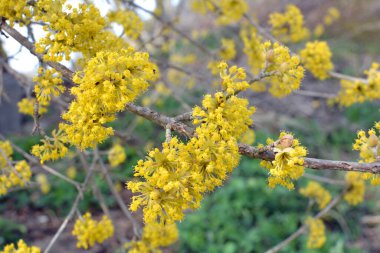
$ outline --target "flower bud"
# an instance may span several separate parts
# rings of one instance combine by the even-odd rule
[[[372,147],[376,147],[379,143],[378,137],[375,134],[371,134],[368,139],[368,143],[367,141],[368,146],[372,148]]]

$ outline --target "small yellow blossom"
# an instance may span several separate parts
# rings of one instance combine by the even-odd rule
[[[336,98],[331,102],[337,102],[341,106],[349,107],[353,104],[358,103],[362,103],[366,101],[371,101],[380,98],[380,78],[379,63],[373,63],[370,69],[363,72],[367,75],[366,81],[357,80],[353,81],[345,80],[341,80],[341,89]]]
[[[310,36],[310,32],[304,25],[304,19],[301,11],[296,5],[290,4],[286,6],[286,11],[283,13],[276,12],[271,14],[269,18],[269,22],[272,27],[272,32],[275,37],[279,38],[282,42],[287,42],[291,41],[296,43],[308,38]]]
[[[333,70],[334,65],[331,61],[332,54],[329,47],[327,43],[323,41],[316,41],[314,42],[308,42],[305,47],[300,53],[301,58],[304,65],[306,69],[310,71],[317,79],[323,80],[329,77],[329,71]]]
[[[303,196],[311,198],[316,201],[319,207],[319,209],[322,209],[327,206],[327,205],[331,200],[331,195],[328,190],[322,187],[319,183],[312,181],[307,183],[309,184],[304,188],[300,188],[300,192]]]
[[[34,115],[34,109],[36,101],[35,98],[23,98],[23,99],[19,101],[17,105],[18,105],[19,111],[20,113],[32,116]],[[40,104],[38,106],[38,114],[41,115],[47,112],[47,108],[44,105]]]
[[[327,26],[329,26],[334,22],[340,18],[340,12],[337,8],[333,7],[330,7],[327,11],[327,12],[324,18],[323,19],[324,24]]]
[[[172,224],[163,226],[156,224],[148,224],[144,227],[142,235],[142,239],[138,241],[134,241],[126,243],[125,246],[128,250],[129,253],[144,253],[161,252],[158,247],[164,247],[174,243],[178,238],[178,232],[176,224]]]
[[[12,158],[11,157],[13,153],[13,149],[11,143],[8,141],[0,141],[0,150],[1,148],[0,157],[0,168],[6,167],[8,165],[7,162],[7,158],[8,160],[12,160]]]
[[[68,149],[65,144],[66,142],[67,144],[67,139],[64,134],[60,131],[53,130],[52,133],[52,137],[46,137],[40,141],[43,143],[40,145],[34,145],[32,148],[31,153],[35,156],[39,157],[41,159],[41,163],[42,165],[45,161],[52,160],[56,160],[65,156],[68,150]]]
[[[222,60],[227,60],[225,61],[231,60],[236,56],[236,52],[234,40],[230,39],[224,39],[224,37],[221,41],[221,47],[219,51],[219,55]]]
[[[128,10],[119,10],[115,11],[112,11],[107,14],[107,16],[110,22],[115,22],[121,25],[122,25],[124,33],[130,38],[133,39],[137,39],[141,33],[143,29],[144,24],[140,18],[135,12]]]
[[[347,184],[348,184],[348,188],[347,192],[344,196],[344,198],[350,205],[354,205],[354,206],[362,202],[363,202],[364,198],[365,190],[365,182],[360,172],[347,172],[346,175],[345,179]]]
[[[307,226],[308,224],[308,229],[309,233],[308,234],[307,247],[311,249],[315,249],[320,248],[325,244],[326,239],[325,230],[325,226],[322,220],[310,217],[308,217],[306,221]]]
[[[277,43],[272,44],[269,40],[264,45],[266,52],[266,56],[267,66],[264,72],[272,74],[264,82],[270,82],[269,92],[275,97],[281,98],[289,94],[294,90],[298,89],[304,76],[304,68],[300,64],[300,58],[295,55],[291,56],[289,48],[288,48]]]
[[[45,174],[39,174],[36,176],[36,180],[40,187],[41,192],[44,194],[46,194],[50,192],[51,187],[47,177]]]
[[[71,166],[67,169],[66,174],[70,179],[75,179],[77,174],[77,169],[73,166]]]
[[[17,244],[17,246],[16,247],[13,243],[11,244],[6,245],[3,250],[0,250],[0,253],[41,253],[41,249],[35,246],[27,246],[27,244],[21,239],[20,239]]]
[[[256,75],[260,73],[264,69],[266,61],[266,54],[264,45],[262,43],[262,38],[257,32],[255,28],[251,28],[250,30],[246,29],[242,29],[240,33],[240,36],[243,42],[244,46],[243,50],[245,54],[248,58],[248,63],[251,68],[251,71]]]
[[[33,78],[33,81],[37,84],[34,88],[35,93],[38,101],[40,105],[44,105],[44,106],[48,105],[48,104],[52,98],[52,97],[56,97],[60,95],[65,89],[65,88],[62,84],[62,74],[53,69],[49,69],[45,70],[43,68],[39,68],[38,73],[39,74],[37,77]]]
[[[119,144],[115,144],[110,150],[108,154],[108,159],[110,163],[111,167],[116,167],[121,164],[126,160],[126,156],[124,148]]]
[[[7,164],[3,167],[2,168],[2,172],[0,175],[0,196],[6,194],[9,188],[11,188],[15,186],[19,186],[24,187],[27,182],[29,182],[32,175],[29,164],[24,160],[20,161],[18,161],[15,165],[11,167],[11,165]]]
[[[31,8],[28,4],[28,0],[4,0],[0,1],[0,17],[3,17],[10,22],[10,26],[13,26],[15,21],[16,22],[22,26],[25,24],[29,24],[32,13]]]
[[[244,0],[211,0],[207,1],[201,0],[192,0],[192,8],[193,10],[202,14],[205,14],[209,12],[214,12],[218,14],[217,23],[223,25],[227,25],[239,21],[248,10],[248,3]]]
[[[226,91],[230,95],[234,94],[243,90],[246,90],[249,86],[248,82],[245,81],[246,75],[246,74],[243,68],[238,68],[237,66],[233,66],[228,69],[228,65],[224,62],[221,62],[218,66],[218,67],[220,71],[220,76],[222,80],[222,86]]]
[[[90,247],[94,246],[95,242],[100,244],[107,239],[113,236],[114,231],[114,227],[111,220],[107,216],[103,216],[100,221],[96,221],[91,218],[91,215],[88,211],[83,217],[76,220],[72,234],[77,237],[78,242],[77,243],[77,248],[87,249]]]
[[[269,170],[268,186],[273,189],[277,185],[282,185],[290,190],[294,189],[294,184],[291,180],[296,180],[302,176],[304,172],[304,167],[303,165],[304,161],[303,157],[306,157],[307,151],[305,147],[301,146],[298,140],[293,138],[291,134],[285,132],[281,132],[278,141],[274,142],[270,139],[266,140],[268,145],[278,144],[274,147],[275,159],[272,161],[268,161],[262,160],[260,164],[263,167]]]

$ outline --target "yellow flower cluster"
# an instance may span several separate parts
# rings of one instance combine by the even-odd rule
[[[225,61],[231,60],[236,56],[236,52],[234,40],[232,39],[224,39],[224,37],[221,41],[221,47],[218,54],[219,54],[219,57],[223,60],[227,60]]]
[[[105,19],[100,14],[99,10],[93,5],[79,4],[79,8],[72,8],[71,5],[67,5],[67,10],[64,11],[65,0],[54,1],[48,0],[43,0],[41,1],[37,1],[36,5],[38,10],[36,17],[36,19],[50,24],[49,26],[45,26],[44,29],[50,32],[36,43],[36,52],[43,53],[47,50],[47,52],[44,56],[44,61],[62,61],[64,54],[67,61],[71,59],[70,55],[72,51],[77,51],[81,52],[85,55],[88,55],[93,46],[96,46],[94,39],[104,27],[106,23]]]
[[[221,25],[227,25],[239,21],[248,10],[248,5],[245,0],[192,0],[192,9],[198,13],[205,14],[209,12],[213,12],[217,13],[218,17],[216,21]]]
[[[23,99],[19,101],[17,105],[18,105],[19,112],[23,114],[33,116],[34,114],[34,107],[36,102],[35,98],[23,98]],[[43,105],[39,105],[38,110],[38,114],[41,115],[47,112],[47,108]]]
[[[108,157],[109,162],[111,166],[111,167],[115,167],[121,164],[126,160],[126,156],[124,148],[119,144],[116,144],[109,150]]]
[[[34,88],[35,93],[40,106],[47,106],[53,97],[58,97],[63,91],[64,93],[65,88],[62,84],[62,74],[54,69],[50,69],[38,68],[38,76],[34,77],[33,80],[36,84]]]
[[[266,60],[265,61],[266,55],[264,45],[262,44],[262,40],[261,36],[259,36],[255,28],[251,28],[249,31],[246,29],[242,29],[240,33],[240,36],[242,40],[244,45],[244,49],[243,50],[248,59],[248,63],[251,68],[252,72],[257,75],[258,74],[263,70],[265,66]]]
[[[99,10],[93,4],[79,4],[77,8],[73,8],[70,4],[65,5],[66,0],[60,0],[56,1],[48,0],[40,0],[36,2],[35,19],[49,24],[43,27],[48,33],[36,43],[36,52],[41,53],[45,53],[43,57],[45,61],[62,61],[64,56],[66,60],[71,60],[71,52],[80,52],[84,58],[80,62],[80,64],[95,56],[97,52],[104,50],[118,50],[128,45],[123,39],[119,38],[110,31],[106,30],[106,20],[100,14]]]
[[[45,174],[39,174],[36,176],[36,180],[39,185],[40,189],[43,194],[45,194],[49,193],[51,187],[47,177]]]
[[[317,25],[314,30],[314,35],[318,37],[319,37],[323,34],[325,30],[325,26],[329,26],[333,24],[334,22],[340,18],[340,14],[339,10],[334,7],[329,7],[331,8],[328,8],[327,12],[323,19],[323,23]]]
[[[4,17],[6,19],[10,21],[10,26],[14,26],[14,22],[19,22],[20,26],[24,26],[22,25],[27,24],[31,21],[29,19],[31,18],[32,14],[30,6],[28,6],[28,1],[26,0],[4,0],[0,1],[0,17]]]
[[[87,249],[93,246],[96,242],[100,244],[107,239],[113,236],[114,231],[114,227],[111,220],[107,216],[103,216],[99,222],[92,219],[91,215],[88,211],[82,218],[76,220],[72,234],[77,237],[78,242],[77,243],[77,248]]]
[[[25,183],[30,181],[32,174],[30,167],[26,161],[22,160],[23,161],[19,161],[12,167],[10,167],[10,165],[3,167],[3,174],[0,174],[0,196],[6,194],[8,189],[15,186],[21,186],[21,187],[25,186]]]
[[[360,157],[363,159],[359,161],[361,162],[365,162],[369,163],[376,162],[380,155],[380,143],[378,135],[376,132],[376,130],[372,128],[368,132],[368,136],[367,138],[366,132],[362,130],[358,131],[357,136],[358,137],[353,145],[353,149],[356,150],[360,151]],[[380,131],[380,123],[376,123],[375,126],[378,131]]]
[[[5,246],[3,250],[0,251],[0,253],[41,253],[41,251],[38,247],[34,246],[29,247],[24,241],[20,239],[17,244],[17,248],[13,243]]]
[[[16,186],[21,186],[21,187],[25,186],[25,183],[30,181],[32,175],[29,164],[24,160],[18,161],[14,166],[12,163],[12,159],[13,149],[9,141],[4,142],[0,141],[0,167],[2,172],[0,175],[0,196],[7,193],[9,188]]]
[[[327,11],[327,12],[323,20],[325,25],[330,25],[334,22],[340,18],[340,11],[334,7],[330,7]]]
[[[237,66],[233,66],[228,69],[228,65],[224,62],[221,62],[218,67],[220,71],[220,76],[222,80],[222,86],[226,92],[230,95],[232,95],[243,90],[246,90],[249,86],[248,82],[245,81],[246,75],[246,74],[243,68],[238,68]]]
[[[130,209],[135,212],[139,207],[143,207],[144,220],[146,224],[158,224],[166,226],[182,219],[185,210],[198,208],[203,194],[221,185],[228,175],[238,163],[240,156],[238,152],[237,139],[242,134],[248,130],[248,126],[253,123],[249,116],[255,111],[254,107],[248,108],[248,100],[219,92],[213,95],[206,95],[203,100],[201,108],[196,106],[193,110],[194,123],[197,127],[194,136],[186,144],[181,142],[175,137],[168,142],[163,143],[163,147],[161,151],[157,148],[150,152],[145,161],[140,160],[135,168],[135,176],[143,177],[146,181],[140,182],[136,181],[128,183],[128,188],[139,195],[134,196]],[[235,91],[239,90],[239,87],[231,84],[231,88]]]
[[[370,69],[364,72],[367,76],[367,82],[343,80],[341,80],[341,89],[339,93],[333,102],[337,102],[342,106],[350,106],[355,103],[361,103],[367,101],[371,101],[380,98],[380,78],[379,63],[373,63]]]
[[[227,61],[232,59],[236,56],[236,52],[235,45],[234,41],[229,39],[222,39],[221,41],[222,43],[221,48],[220,48],[218,53],[220,58]],[[209,62],[207,67],[208,67],[213,75],[217,75],[220,71],[219,69],[220,61],[215,61],[213,60]]]
[[[260,164],[263,167],[269,170],[268,186],[273,189],[276,185],[282,185],[290,190],[294,189],[294,184],[291,180],[296,180],[302,176],[304,172],[303,159],[306,156],[307,152],[306,148],[300,145],[300,143],[296,138],[295,140],[291,134],[285,132],[281,132],[278,140],[275,142],[271,139],[267,138],[267,144],[274,146],[275,159],[272,161],[268,161],[262,160]]]
[[[0,141],[0,150],[1,148],[0,155],[0,168],[2,168],[8,166],[8,164],[7,159],[11,160],[12,159],[11,157],[13,153],[13,149],[11,143],[8,141]]]
[[[320,219],[310,217],[306,219],[306,224],[308,225],[309,231],[307,243],[307,247],[312,249],[321,248],[325,243],[326,239],[325,230],[325,226],[322,220]]]
[[[310,32],[304,25],[304,19],[302,13],[298,7],[292,4],[286,6],[286,11],[283,13],[275,12],[271,14],[269,18],[269,22],[272,27],[272,31],[273,35],[279,39],[284,42],[292,42],[296,43],[308,38],[310,36]]]
[[[148,81],[155,80],[158,76],[158,70],[156,66],[150,62],[148,53],[135,52],[133,48],[127,48],[118,52],[102,51],[89,61],[83,72],[77,72],[73,79],[78,86],[72,88],[71,92],[75,97],[74,101],[70,104],[68,111],[61,116],[67,123],[60,123],[60,128],[65,132],[70,143],[82,149],[93,147],[98,143],[104,140],[113,133],[112,127],[105,127],[104,124],[113,121],[117,112],[123,111],[126,104],[133,101],[137,96],[141,94],[147,89],[149,85]]]
[[[295,55],[291,56],[289,48],[288,48],[277,43],[272,44],[269,40],[263,44],[266,52],[266,64],[265,73],[272,73],[266,80],[271,83],[269,90],[270,93],[275,97],[281,98],[289,94],[294,90],[298,89],[304,76],[304,68],[300,65],[300,61],[299,57]]]
[[[75,179],[77,174],[77,169],[73,166],[71,166],[67,168],[66,175],[71,179]]]
[[[34,145],[32,148],[31,153],[35,156],[39,157],[41,161],[40,161],[42,165],[45,161],[52,160],[56,160],[65,156],[68,150],[68,149],[65,145],[66,142],[67,144],[67,139],[62,133],[62,131],[58,131],[54,130],[52,132],[52,137],[46,137],[40,141],[43,143],[40,145]]]
[[[368,131],[368,138],[366,132],[362,130],[357,133],[358,137],[353,145],[353,149],[361,152],[359,154],[361,159],[360,162],[365,162],[370,163],[374,162],[379,161],[380,157],[380,142],[379,138],[380,126],[380,122],[376,122],[374,130],[373,128]],[[371,185],[380,185],[380,176],[375,174],[369,173],[363,173],[362,175],[364,180],[371,180]]]
[[[306,69],[310,71],[317,79],[323,80],[329,77],[329,72],[335,67],[331,61],[332,54],[328,45],[325,41],[315,41],[313,42],[308,42],[303,50],[301,50],[300,55],[303,63]]]
[[[174,243],[178,238],[178,230],[176,224],[166,225],[168,226],[162,226],[155,224],[148,224],[144,227],[141,240],[137,241],[133,241],[125,244],[126,249],[127,248],[129,253],[161,253],[161,250],[158,250],[159,247],[164,247]]]
[[[120,24],[123,28],[124,34],[126,34],[129,38],[133,39],[137,39],[142,31],[143,29],[144,24],[140,18],[135,12],[128,10],[118,10],[116,11],[112,11],[107,14],[108,19],[110,22],[114,22]]]
[[[363,202],[364,198],[365,190],[365,182],[360,172],[353,172],[349,171],[351,172],[346,173],[345,180],[348,185],[348,189],[346,194],[344,195],[344,199],[351,205],[356,205],[362,202]]]
[[[304,188],[300,188],[300,192],[303,196],[311,198],[317,203],[320,209],[322,209],[327,206],[327,205],[331,200],[331,195],[328,190],[327,190],[318,183],[313,181],[307,183],[309,184]]]

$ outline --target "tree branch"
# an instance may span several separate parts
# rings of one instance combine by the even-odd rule
[[[370,172],[376,174],[380,174],[380,163],[362,163],[342,161],[327,160],[312,158],[305,158],[304,163],[305,167],[318,170],[326,170],[349,171]],[[169,125],[171,130],[173,130],[186,136],[191,138],[193,130],[185,124],[179,122],[174,118],[161,114],[146,107],[138,106],[130,103],[126,105],[126,110],[143,117],[166,129]],[[261,149],[244,144],[239,144],[239,153],[248,157],[266,160],[274,160],[274,153],[267,149]],[[30,50],[30,52],[40,58],[42,58],[42,55],[36,53],[32,44],[16,30],[3,23],[1,27],[5,31],[12,37],[18,41],[23,45]],[[54,62],[47,62],[48,65],[61,72],[64,77],[71,80],[74,74],[73,72],[61,64]]]

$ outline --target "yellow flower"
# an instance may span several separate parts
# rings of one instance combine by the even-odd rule
[[[39,68],[38,73],[39,74],[37,77],[33,78],[33,80],[36,84],[34,88],[38,102],[42,105],[46,106],[51,101],[52,97],[56,97],[60,95],[65,89],[65,88],[62,84],[63,80],[62,79],[62,74],[53,69],[49,69],[45,70],[43,68]]]
[[[223,25],[227,25],[239,21],[248,10],[248,5],[245,0],[212,0],[208,1],[198,0],[192,0],[192,8],[193,10],[202,14],[206,14],[208,12],[215,12],[218,14],[217,23]]]
[[[3,17],[10,22],[10,26],[14,26],[14,22],[18,22],[21,27],[25,24],[29,24],[30,23],[30,19],[32,15],[31,8],[28,4],[28,0],[3,0],[1,1],[0,2],[0,16]]]
[[[143,29],[144,24],[140,18],[135,12],[128,10],[118,10],[116,11],[112,11],[107,14],[108,20],[111,22],[115,22],[123,26],[123,30],[126,35],[130,38],[135,39],[139,38],[138,37],[141,33]]]
[[[236,52],[234,40],[232,39],[226,39],[222,38],[221,43],[222,43],[219,53],[220,58],[227,61],[232,59],[236,56]]]
[[[65,132],[70,143],[82,149],[93,147],[114,133],[112,127],[107,127],[103,125],[115,119],[116,113],[124,110],[126,104],[133,101],[147,89],[149,85],[148,81],[155,80],[158,76],[158,70],[156,66],[150,62],[148,53],[143,53],[135,52],[133,48],[127,48],[118,52],[102,51],[89,61],[82,73],[77,72],[73,80],[78,86],[71,88],[71,92],[75,97],[68,110],[68,111],[61,116],[67,122],[60,124],[60,128]]]
[[[39,174],[36,176],[36,180],[40,187],[41,192],[44,194],[50,193],[49,192],[51,187],[49,182],[48,179],[45,174]]]
[[[127,42],[120,38],[110,31],[106,30],[107,24],[106,20],[100,15],[100,11],[92,4],[88,4],[80,3],[75,9],[69,5],[65,5],[66,0],[53,1],[49,0],[40,0],[36,2],[34,11],[35,13],[34,17],[37,21],[41,21],[47,25],[43,26],[44,30],[47,31],[46,35],[36,43],[36,52],[45,54],[43,57],[45,61],[55,61],[70,60],[72,52],[80,52],[84,58],[79,60],[79,65],[84,66],[85,62],[96,55],[97,52],[104,50],[119,50],[124,47],[128,46]]]
[[[308,217],[306,221],[307,226],[308,224],[309,231],[307,243],[307,247],[313,249],[321,248],[325,243],[326,239],[325,230],[325,226],[322,220],[321,219],[317,219],[310,217]]]
[[[272,32],[275,37],[279,38],[282,42],[287,42],[291,41],[296,43],[308,38],[310,35],[310,31],[304,26],[304,22],[302,13],[298,7],[292,4],[288,4],[286,8],[286,12],[282,13],[275,12],[271,14],[269,18],[269,22],[272,27]]]
[[[161,252],[158,247],[164,247],[174,243],[178,238],[178,232],[176,224],[172,224],[163,226],[156,224],[148,224],[144,227],[141,240],[129,242],[124,245],[128,250],[128,252],[133,253],[142,253]]]
[[[373,63],[370,69],[363,72],[367,75],[366,83],[358,80],[355,81],[341,80],[341,89],[338,94],[336,98],[331,101],[336,102],[341,106],[349,106],[356,103],[362,103],[366,101],[371,101],[380,98],[380,78],[379,63]]]
[[[77,169],[73,166],[71,166],[67,169],[66,174],[67,176],[72,179],[76,179],[75,178],[77,174]]]
[[[17,105],[18,105],[19,111],[20,113],[32,116],[34,115],[34,108],[36,100],[33,98],[23,98],[23,99],[19,101]],[[40,104],[39,105],[38,110],[38,114],[41,115],[47,112],[47,108],[44,105]]]
[[[324,18],[323,20],[324,24],[328,26],[332,24],[334,22],[340,18],[340,11],[334,7],[330,7],[327,11],[327,13]]]
[[[121,164],[126,160],[126,156],[124,148],[121,145],[117,144],[110,149],[110,150],[108,154],[108,159],[110,163],[111,167],[115,167]]]
[[[19,161],[12,167],[7,163],[6,162],[4,166],[2,166],[2,174],[0,174],[0,196],[6,194],[9,188],[11,188],[15,186],[19,186],[24,187],[27,182],[30,182],[30,179],[32,175],[29,164],[24,160],[21,161]],[[6,159],[11,160],[10,156]],[[2,162],[0,159],[0,163]],[[1,142],[0,145],[1,147]],[[7,151],[6,154],[8,153]]]
[[[264,69],[266,61],[266,54],[264,45],[262,43],[262,38],[257,32],[255,28],[250,28],[250,30],[244,29],[241,30],[240,35],[244,45],[244,49],[243,50],[245,54],[248,58],[248,64],[251,68],[252,72],[257,75],[258,74]]]
[[[220,76],[222,80],[222,86],[228,94],[232,95],[236,93],[247,89],[249,86],[248,82],[245,81],[246,75],[246,74],[243,68],[238,68],[237,66],[233,66],[228,69],[228,65],[224,62],[221,62],[218,66],[220,72]]]
[[[8,141],[0,141],[0,148],[2,152],[0,154],[0,168],[2,168],[8,166],[7,162],[7,158],[8,160],[12,160],[12,158],[11,157],[13,153],[13,149],[11,143]],[[5,155],[6,157],[3,156]]]
[[[56,160],[65,156],[68,150],[68,149],[65,145],[66,142],[67,144],[67,139],[65,135],[59,130],[60,131],[53,130],[52,133],[52,137],[47,137],[46,135],[45,139],[41,139],[42,145],[34,145],[32,148],[31,153],[35,156],[39,157],[41,159],[41,163],[42,165],[45,161],[52,160]]]
[[[350,204],[355,206],[356,205],[362,202],[363,202],[364,198],[365,190],[365,182],[360,172],[347,172],[346,175],[345,179],[347,184],[348,184],[348,190],[346,194],[344,195],[344,199]]]
[[[309,70],[316,78],[323,80],[329,77],[329,73],[334,67],[331,61],[332,54],[329,47],[327,43],[323,41],[317,41],[313,42],[308,42],[303,50],[301,50],[300,55],[304,64],[305,68]]]
[[[266,64],[265,73],[272,73],[265,81],[270,83],[269,92],[275,97],[281,98],[289,94],[294,90],[298,89],[304,76],[304,68],[300,65],[300,61],[299,57],[295,55],[291,56],[289,48],[288,48],[277,43],[272,44],[269,40],[263,44],[266,52]]]
[[[30,247],[21,239],[20,239],[17,244],[17,246],[16,247],[13,243],[11,244],[6,245],[3,250],[0,250],[0,253],[41,253],[41,251],[38,247],[34,246],[30,246]]]
[[[327,206],[327,205],[331,200],[331,195],[328,190],[322,187],[319,183],[312,181],[307,183],[309,184],[304,188],[300,188],[300,192],[303,196],[311,198],[315,200],[319,207],[319,209],[322,209]]]
[[[285,132],[281,132],[277,144],[274,149],[275,157],[274,161],[268,161],[262,160],[260,164],[263,167],[269,170],[269,174],[268,183],[269,187],[274,188],[277,184],[284,186],[290,190],[294,189],[294,184],[291,180],[296,180],[302,176],[304,172],[303,159],[306,156],[307,152],[306,148],[300,145],[300,143],[297,139],[293,139],[293,136],[290,134]],[[273,140],[269,139],[267,141],[268,145],[273,143]]]
[[[113,236],[114,231],[114,227],[111,220],[107,216],[103,216],[100,221],[96,221],[91,218],[91,214],[88,212],[81,218],[76,220],[72,234],[77,237],[78,242],[77,243],[77,248],[87,249],[93,246],[96,242],[100,244],[107,239]]]

